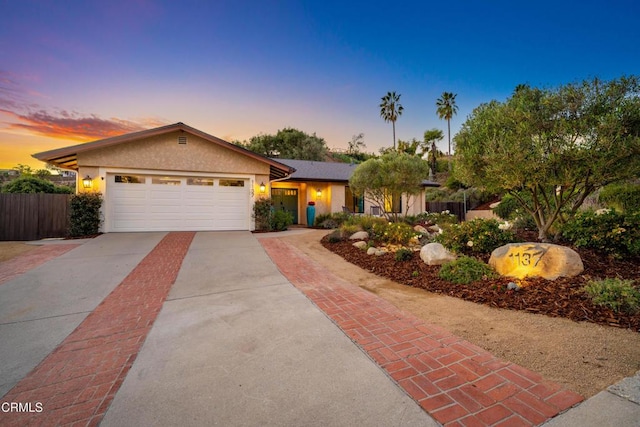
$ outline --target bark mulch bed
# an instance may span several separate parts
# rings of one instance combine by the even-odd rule
[[[609,259],[591,251],[578,250],[586,270],[581,275],[573,278],[560,278],[554,281],[538,278],[526,278],[526,286],[518,290],[507,290],[508,283],[515,280],[505,277],[481,280],[468,285],[453,284],[438,277],[440,266],[428,266],[420,258],[417,251],[409,261],[395,261],[393,252],[381,256],[369,255],[364,251],[354,247],[350,241],[342,241],[331,244],[326,236],[322,241],[324,247],[363,269],[402,284],[499,308],[525,311],[556,317],[562,317],[577,321],[583,321],[623,328],[628,328],[640,333],[640,313],[630,314],[614,312],[608,308],[594,305],[589,296],[581,289],[589,280],[598,278],[617,277],[624,279],[640,279],[640,260],[624,261]]]

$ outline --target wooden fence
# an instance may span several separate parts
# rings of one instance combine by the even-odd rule
[[[439,213],[443,211],[447,210],[458,217],[458,221],[461,222],[465,220],[465,204],[461,202],[426,202],[426,211],[431,212]]]
[[[15,241],[36,240],[44,238],[63,237],[68,236],[69,222],[69,206],[70,194],[41,194],[0,194],[0,241]]]

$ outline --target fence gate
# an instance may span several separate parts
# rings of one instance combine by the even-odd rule
[[[0,194],[0,241],[14,241],[37,240],[44,238],[63,237],[68,236],[69,220],[69,201],[71,196],[67,194],[40,194]]]

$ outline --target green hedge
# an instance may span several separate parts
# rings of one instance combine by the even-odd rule
[[[102,221],[100,213],[100,209],[102,205],[102,197],[100,193],[81,193],[71,197],[70,206],[70,235],[74,237],[91,236],[99,233],[99,229]]]

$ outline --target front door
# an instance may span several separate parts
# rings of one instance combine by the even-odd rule
[[[298,189],[284,188],[271,188],[271,196],[274,209],[287,211],[291,213],[293,217],[293,223],[298,225]]]

